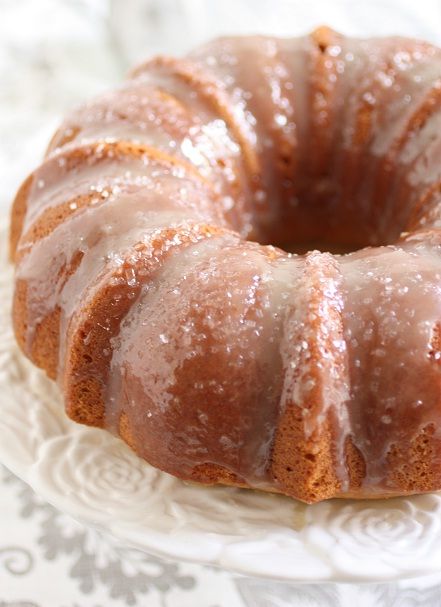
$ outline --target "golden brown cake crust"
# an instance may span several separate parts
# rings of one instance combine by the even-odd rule
[[[16,195],[11,214],[10,255],[16,266],[13,320],[17,341],[25,354],[61,386],[68,415],[75,421],[113,431],[150,464],[188,481],[256,488],[282,493],[309,503],[334,497],[374,498],[441,490],[441,278],[439,253],[441,216],[441,136],[441,51],[428,43],[395,37],[359,41],[322,26],[307,36],[288,40],[262,36],[219,38],[181,58],[157,57],[134,69],[124,86],[73,111],[52,138],[45,161],[26,179]],[[344,256],[312,251],[294,256],[281,250],[288,243],[308,252],[311,241],[359,251]]]

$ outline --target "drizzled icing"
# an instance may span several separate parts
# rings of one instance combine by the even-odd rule
[[[33,322],[28,325],[26,344],[30,353],[36,325],[58,307],[62,308],[63,316],[61,335],[67,329],[65,324],[84,296],[85,291],[109,265],[118,265],[124,253],[137,243],[148,239],[150,234],[157,228],[198,220],[213,221],[214,204],[205,207],[197,202],[202,194],[207,197],[206,191],[198,188],[194,182],[176,176],[156,168],[150,178],[145,166],[142,186],[135,183],[116,190],[99,204],[93,204],[80,211],[54,229],[49,236],[33,243],[30,251],[26,246],[24,256],[17,270],[17,279],[26,281],[28,292],[28,313]],[[79,263],[72,274],[70,269],[79,258]],[[64,353],[62,348],[59,363],[63,365]]]
[[[17,291],[26,316],[20,342],[30,358],[41,345],[40,328],[57,313],[58,377],[68,396],[68,411],[75,417],[79,386],[90,379],[98,383],[102,422],[110,431],[129,435],[132,446],[150,462],[185,479],[206,464],[220,466],[248,485],[275,489],[311,501],[317,496],[287,488],[284,479],[273,474],[273,462],[279,457],[277,435],[281,416],[301,427],[310,460],[321,456],[320,441],[327,440],[338,493],[391,494],[414,490],[401,479],[421,433],[430,437],[422,471],[435,487],[441,454],[440,416],[441,304],[440,224],[441,142],[439,135],[441,99],[441,52],[430,45],[396,38],[368,41],[349,39],[329,30],[321,30],[308,37],[291,40],[262,37],[228,38],[209,43],[183,60],[159,58],[138,68],[124,86],[80,108],[69,117],[53,138],[46,161],[32,174],[18,199],[24,219],[17,251]],[[243,239],[250,235],[262,242],[304,244],[316,240],[343,246],[383,245],[342,256],[314,251],[302,257]],[[348,444],[359,454],[364,472],[356,488],[348,461]],[[76,353],[98,338],[103,345],[103,358],[76,358]],[[91,310],[102,309],[104,317],[90,327]],[[292,458],[303,457],[292,444]]]
[[[279,262],[268,260],[256,246],[231,246],[225,239],[205,241],[186,249],[173,264],[167,264],[155,283],[145,285],[141,296],[124,320],[119,336],[114,342],[107,412],[114,427],[122,411],[128,411],[133,403],[145,398],[145,408],[135,414],[139,424],[146,427],[146,436],[162,436],[163,458],[173,458],[180,454],[179,467],[187,473],[203,459],[234,469],[241,476],[255,482],[268,480],[267,462],[274,429],[281,372],[281,360],[278,348],[281,332],[282,315],[277,316],[276,310],[281,308],[281,293],[288,287],[275,276]],[[223,255],[219,257],[219,244]],[[182,393],[183,382],[187,389]]]
[[[341,270],[336,260],[328,254],[315,251],[307,255],[296,284],[291,294],[281,347],[285,368],[284,383],[280,403],[282,410],[292,405],[300,410],[303,432],[306,439],[313,438],[320,430],[329,414],[334,418],[338,429],[334,437],[335,454],[339,477],[343,487],[347,487],[348,478],[344,463],[345,458],[344,447],[346,438],[350,432],[348,414],[349,396],[348,358],[342,318],[344,306]]]
[[[441,381],[441,369],[436,352],[432,353],[433,334],[441,318],[441,280],[440,251],[420,245],[406,245],[402,247],[387,247],[355,253],[342,259],[341,268],[344,279],[343,293],[345,302],[343,319],[350,364],[350,400],[348,406],[350,426],[347,430],[364,457],[366,464],[365,484],[376,489],[386,489],[393,484],[387,464],[387,456],[392,446],[396,445],[405,452],[417,434],[428,426],[433,426],[438,440],[441,436],[441,412],[439,408]]]

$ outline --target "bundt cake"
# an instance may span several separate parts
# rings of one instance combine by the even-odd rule
[[[310,503],[332,497],[373,498],[439,490],[441,481],[441,50],[427,43],[398,37],[353,40],[324,27],[307,36],[290,40],[259,36],[220,38],[180,59],[157,57],[135,69],[123,86],[73,111],[51,140],[45,161],[25,180],[14,201],[10,236],[11,256],[16,265],[13,319],[17,340],[23,352],[61,386],[68,415],[78,422],[111,430],[154,466],[183,479],[209,484],[220,483],[279,492]]]

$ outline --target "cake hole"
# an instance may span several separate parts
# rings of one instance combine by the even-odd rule
[[[352,212],[352,217],[346,217],[341,208],[337,194],[333,197],[332,202],[328,202],[311,191],[310,196],[297,195],[276,200],[273,207],[279,209],[277,214],[269,211],[273,206],[270,201],[266,202],[255,216],[252,234],[248,238],[264,245],[272,245],[288,253],[303,255],[313,250],[336,255],[345,255],[370,246],[383,246],[396,242],[402,232],[402,226],[397,223],[390,229],[373,227],[378,220],[374,217],[360,218],[361,213]],[[309,214],[314,217],[311,221]]]
[[[278,246],[287,252],[295,254],[306,254],[308,251],[317,250],[323,253],[325,252],[336,255],[338,254],[343,255],[353,252],[361,248],[360,246],[341,245],[334,243],[329,243],[318,241],[313,241],[305,243],[283,243]]]

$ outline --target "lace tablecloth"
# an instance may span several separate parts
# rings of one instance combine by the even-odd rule
[[[44,502],[20,480],[0,466],[0,607],[86,607],[136,605],[147,607],[316,607],[368,607],[441,607],[441,577],[394,584],[340,585],[327,584],[295,586],[242,577],[211,568],[162,560],[116,544],[112,540],[84,527]],[[52,131],[65,109],[118,81],[126,68],[124,57],[136,56],[135,37],[127,44],[117,35],[111,19],[121,19],[121,2],[114,0],[112,11],[107,0],[0,0],[0,184],[0,213],[6,212],[15,189],[26,174],[37,162]],[[441,6],[438,0],[424,0],[413,4],[417,9],[419,27],[427,28],[426,37],[434,39],[441,28]],[[135,9],[142,5],[157,27],[164,25],[157,13],[159,3],[154,0],[131,0],[128,4]],[[314,24],[309,22],[318,14],[318,3],[312,3],[310,8],[301,2],[305,30]],[[334,5],[350,27],[353,22],[348,11],[349,0],[342,0]],[[406,22],[412,26],[411,3],[403,0],[402,33]],[[181,17],[191,18],[200,4],[199,0],[186,0],[190,8],[183,10]],[[360,6],[367,4],[353,1],[354,15],[363,15]],[[185,1],[163,0],[168,9]],[[136,23],[131,14],[127,22]],[[383,2],[386,8],[395,2]]]

